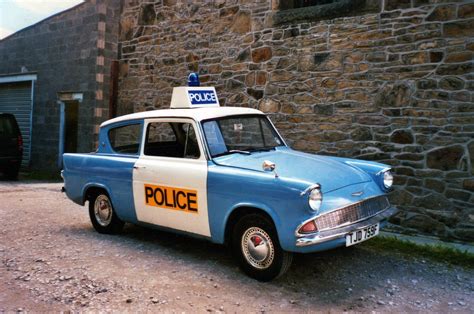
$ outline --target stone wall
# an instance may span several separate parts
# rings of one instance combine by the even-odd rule
[[[32,149],[31,168],[38,170],[57,170],[59,138],[59,119],[58,92],[76,92],[83,93],[83,102],[79,105],[78,144],[78,152],[89,152],[95,149],[94,138],[98,131],[98,125],[107,118],[110,65],[111,59],[117,59],[118,32],[121,4],[121,0],[89,0],[84,3],[22,30],[0,41],[0,75],[5,75],[19,73],[23,67],[28,71],[37,73],[37,81],[35,85],[32,136]]]
[[[126,0],[122,14],[120,42],[121,50],[119,114],[169,107],[172,87],[184,84],[189,71],[199,71],[203,85],[215,85],[222,105],[231,106],[247,106],[260,109],[268,114],[293,148],[310,152],[375,160],[392,165],[396,172],[396,188],[390,199],[403,211],[392,220],[403,229],[470,241],[474,240],[474,77],[473,69],[474,33],[474,3],[464,1],[417,0],[413,1],[366,1],[359,7],[346,8],[346,16],[328,20],[296,11],[285,17],[277,1],[184,1],[176,0],[150,1]]]

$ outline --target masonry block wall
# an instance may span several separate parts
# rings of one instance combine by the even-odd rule
[[[19,73],[23,67],[29,71],[37,73],[37,81],[35,85],[32,137],[32,149],[31,168],[38,170],[57,170],[60,117],[57,92],[83,92],[84,100],[79,106],[78,143],[77,152],[89,152],[95,149],[94,135],[98,133],[98,125],[107,118],[110,60],[117,58],[117,46],[120,11],[120,0],[89,0],[84,3],[16,33],[0,41],[0,75]]]
[[[390,199],[403,211],[393,220],[401,229],[470,241],[474,240],[474,63],[474,4],[470,1],[337,1],[328,7],[283,10],[285,1],[184,1],[176,0],[150,1],[126,0],[121,19],[120,51],[121,55],[119,113],[169,107],[172,87],[185,84],[189,71],[199,71],[203,84],[216,86],[222,104],[229,106],[249,106],[267,112],[293,148],[309,152],[375,160],[392,165],[396,172],[396,188]]]

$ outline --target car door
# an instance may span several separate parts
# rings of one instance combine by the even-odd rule
[[[196,123],[190,119],[162,118],[145,120],[144,134],[140,157],[133,167],[133,190],[135,207],[138,221],[175,229],[204,236],[210,236],[207,202],[207,163]]]

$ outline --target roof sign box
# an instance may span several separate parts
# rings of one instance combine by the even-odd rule
[[[173,91],[170,108],[188,108],[211,107],[219,107],[219,103],[216,92],[214,87],[194,87],[175,87]]]

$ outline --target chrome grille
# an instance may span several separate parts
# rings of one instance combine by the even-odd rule
[[[379,196],[377,197],[371,198],[333,211],[322,215],[315,219],[316,224],[319,231],[332,228],[349,223],[353,223],[375,215],[380,212],[388,208],[390,204],[386,196]]]

